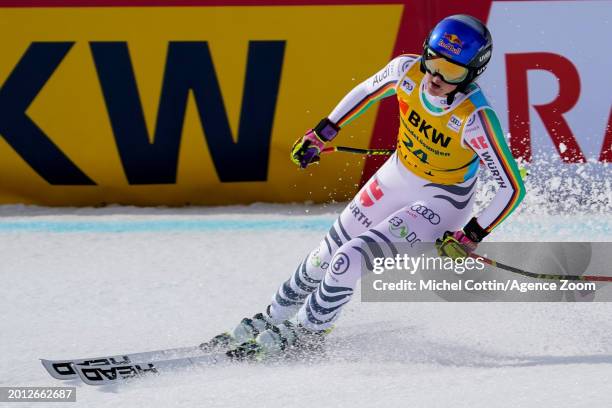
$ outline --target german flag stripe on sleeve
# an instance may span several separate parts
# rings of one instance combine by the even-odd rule
[[[488,232],[490,232],[514,211],[522,200],[525,194],[525,188],[516,163],[503,137],[503,132],[497,116],[489,109],[484,109],[477,112],[485,131],[485,135],[496,156],[501,164],[504,172],[509,178],[513,191],[512,196],[506,205],[497,217],[492,221],[490,225],[484,228]]]
[[[364,98],[348,112],[337,121],[337,126],[342,127],[361,115],[363,113],[373,104],[382,99],[395,94],[395,87],[398,82],[394,80],[386,83],[380,88],[374,92],[368,95]]]

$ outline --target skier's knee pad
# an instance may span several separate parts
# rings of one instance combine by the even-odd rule
[[[355,284],[359,279],[361,275],[361,269],[362,257],[359,251],[355,248],[361,245],[358,239],[354,238],[341,246],[335,253],[329,264],[326,275],[326,280],[336,286],[348,287],[353,288]]]

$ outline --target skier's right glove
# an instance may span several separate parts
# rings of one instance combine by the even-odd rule
[[[320,154],[324,147],[326,142],[331,141],[337,134],[340,129],[332,122],[329,119],[325,118],[314,128],[307,131],[306,134],[295,142],[292,148],[290,157],[293,163],[294,163],[302,168],[306,168],[310,164],[320,161]]]

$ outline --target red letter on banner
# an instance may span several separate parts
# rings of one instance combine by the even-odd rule
[[[599,160],[602,162],[612,163],[612,109],[611,109],[606,129]]]
[[[530,161],[532,156],[531,147],[527,74],[528,70],[545,70],[550,72],[558,78],[559,90],[557,98],[547,105],[534,105],[563,161],[574,163],[586,162],[585,158],[563,115],[574,107],[580,95],[580,78],[575,66],[566,58],[560,55],[551,53],[506,54],[506,67],[508,86],[509,125],[511,137],[511,148],[514,156]],[[561,144],[565,145],[565,149],[560,148]]]

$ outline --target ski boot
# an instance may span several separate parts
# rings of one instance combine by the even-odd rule
[[[273,327],[272,321],[267,312],[265,313],[259,313],[250,318],[244,318],[232,331],[222,333],[212,338],[210,341],[200,344],[200,349],[205,352],[215,352],[226,351],[232,348],[253,340],[262,332]]]
[[[332,329],[321,331],[312,331],[290,321],[284,321],[283,323],[270,327],[263,331],[255,338],[241,344],[235,348],[228,351],[226,355],[239,360],[252,359],[257,360],[278,358],[305,357],[310,356],[314,353],[320,353],[323,349],[325,335],[329,333]]]

